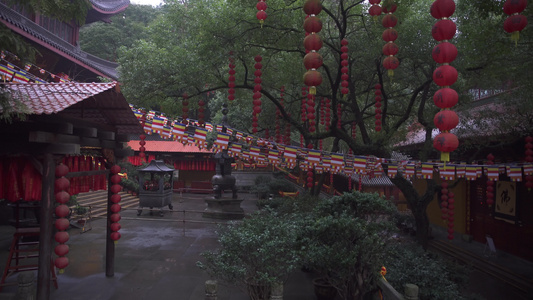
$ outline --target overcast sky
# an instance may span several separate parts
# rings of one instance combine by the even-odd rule
[[[150,5],[155,6],[159,5],[162,1],[163,0],[131,0],[129,1],[133,4]]]

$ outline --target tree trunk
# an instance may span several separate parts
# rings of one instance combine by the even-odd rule
[[[423,246],[424,249],[427,249],[429,237],[429,220],[427,214],[427,207],[431,201],[432,201],[437,190],[437,183],[433,180],[426,180],[427,185],[425,193],[421,195],[416,191],[411,182],[406,179],[399,173],[397,176],[390,179],[403,193],[412,212],[415,219],[416,231],[416,239],[419,244]]]

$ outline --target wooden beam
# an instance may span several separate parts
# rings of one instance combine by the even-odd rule
[[[79,144],[81,139],[77,136],[71,135],[58,134],[49,132],[41,131],[33,131],[29,133],[28,142],[47,143],[52,143]]]
[[[115,133],[110,131],[98,131],[98,136],[100,139],[107,140],[115,140]]]
[[[74,130],[74,134],[80,136],[80,137],[97,138],[98,136],[98,131],[96,128],[92,127],[75,127]]]

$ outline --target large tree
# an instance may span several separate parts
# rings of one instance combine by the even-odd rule
[[[254,56],[262,55],[262,111],[259,117],[259,136],[264,129],[275,130],[274,113],[278,108],[285,124],[290,124],[293,132],[303,136],[306,145],[311,144],[318,148],[318,140],[329,139],[331,148],[324,151],[345,152],[349,149],[355,154],[389,158],[395,144],[405,139],[409,126],[415,123],[421,124],[426,131],[426,141],[418,150],[415,159],[425,160],[438,158],[438,153],[432,148],[431,133],[434,128],[432,120],[438,109],[432,102],[432,96],[438,88],[432,81],[432,75],[437,65],[431,57],[432,49],[438,43],[432,38],[431,29],[436,20],[429,14],[430,0],[398,0],[395,15],[400,19],[397,25],[400,67],[390,77],[383,65],[383,28],[380,17],[376,21],[368,15],[369,4],[365,1],[342,1],[322,2],[323,10],[318,16],[324,25],[320,33],[324,45],[319,51],[325,64],[319,69],[323,78],[315,99],[316,124],[320,117],[319,102],[331,99],[332,117],[329,126],[316,125],[316,132],[309,131],[309,122],[301,123],[302,76],[306,71],[302,62],[306,52],[302,43],[306,35],[302,25],[306,17],[302,9],[303,1],[268,0],[267,18],[262,26],[257,22],[255,5],[243,0],[230,0],[212,1],[198,0],[184,3],[172,1],[165,3],[163,15],[150,26],[151,37],[126,50],[120,55],[120,74],[124,93],[131,103],[146,107],[159,107],[170,112],[179,111],[183,93],[188,93],[193,103],[208,92],[217,91],[211,102],[225,102],[228,83],[228,60],[230,51],[236,62],[236,99],[230,105],[230,110],[244,111],[251,115],[252,94],[254,87]],[[509,66],[502,63],[506,57],[513,56],[513,60],[524,59],[530,37],[522,33],[522,39],[515,48],[502,29],[504,17],[500,7],[487,6],[484,1],[460,1],[453,18],[460,28],[452,43],[457,44],[460,55],[453,64],[459,71],[459,80],[453,86],[461,96],[457,110],[471,102],[467,90],[473,86],[487,89],[500,88],[502,80],[513,80],[528,68],[521,62],[512,62],[515,70],[499,74],[498,70]],[[427,240],[429,222],[426,215],[426,209],[438,188],[434,181],[428,179],[427,190],[420,193],[400,174],[392,180],[402,191],[415,215],[419,239],[424,245]],[[341,95],[341,42],[347,39],[349,50],[348,96]],[[382,131],[375,131],[375,111],[374,86],[379,83],[382,88]],[[240,124],[240,130],[251,130],[251,117],[241,117]],[[284,87],[284,103],[280,101],[281,87]],[[393,1],[386,0],[382,5],[389,6]],[[352,124],[356,124],[356,133],[352,134]],[[339,104],[341,114],[336,112]],[[487,47],[488,42],[496,46]]]

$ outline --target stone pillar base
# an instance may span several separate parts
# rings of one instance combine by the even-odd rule
[[[240,219],[244,218],[244,210],[239,206],[243,200],[228,198],[220,198],[222,199],[207,198],[205,199],[207,206],[202,215],[205,218],[220,219],[229,220],[236,219]]]

